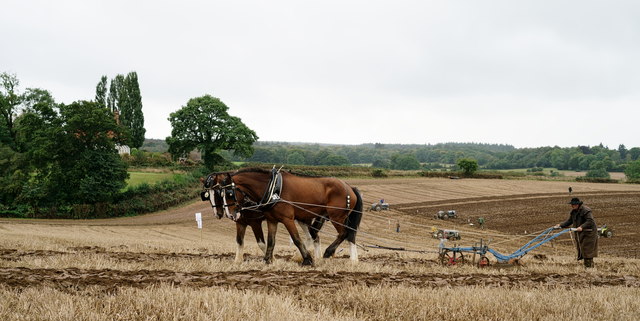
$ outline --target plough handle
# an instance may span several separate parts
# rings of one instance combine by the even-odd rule
[[[594,230],[590,229],[582,229],[581,233],[582,232],[590,232]],[[576,228],[570,228],[570,231],[575,232],[576,230]]]
[[[593,231],[593,229],[582,229],[582,232],[589,232]],[[574,232],[576,231],[576,228],[569,228],[569,231]],[[557,228],[555,227],[552,229],[556,230],[563,229],[561,228]]]

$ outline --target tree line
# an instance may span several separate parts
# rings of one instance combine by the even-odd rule
[[[436,170],[456,165],[459,159],[475,159],[481,169],[556,168],[562,170],[616,172],[624,172],[628,166],[640,159],[640,147],[635,147],[628,149],[622,144],[615,150],[602,145],[590,146],[560,147],[516,148],[510,145],[473,143],[448,143],[417,145],[386,144],[336,145],[277,142],[256,142],[254,146],[255,152],[251,157],[242,158],[231,155],[225,155],[229,160],[284,164],[311,165],[349,165],[364,164],[387,169],[414,170],[422,169],[429,170]]]

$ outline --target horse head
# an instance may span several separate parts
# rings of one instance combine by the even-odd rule
[[[241,215],[242,208],[242,204],[239,200],[245,200],[245,194],[238,188],[236,186],[232,178],[231,173],[224,173],[219,177],[220,181],[221,189],[220,193],[222,202],[226,216],[235,221],[239,219]]]
[[[222,196],[224,183],[225,176],[221,173],[213,173],[208,175],[206,179],[201,178],[201,182],[203,183],[203,187],[204,191],[201,194],[201,199],[204,201],[209,200],[214,210],[215,216],[220,220],[224,215],[224,201]]]

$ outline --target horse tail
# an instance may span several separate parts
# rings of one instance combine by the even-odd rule
[[[347,235],[346,239],[351,243],[355,243],[355,239],[358,227],[361,221],[363,210],[363,202],[362,197],[357,187],[351,187],[356,196],[356,203],[354,207],[349,214],[347,218],[346,224],[347,228]]]

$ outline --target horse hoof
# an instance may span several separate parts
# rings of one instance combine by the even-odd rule
[[[311,258],[307,258],[302,261],[302,266],[313,266],[313,260]]]
[[[265,264],[272,264],[272,260],[270,259],[264,259]]]

